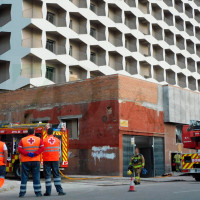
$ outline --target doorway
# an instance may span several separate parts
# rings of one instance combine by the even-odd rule
[[[134,148],[137,147],[140,149],[140,153],[144,156],[145,160],[145,168],[146,168],[148,172],[146,175],[142,175],[142,177],[148,177],[159,176],[164,174],[164,138],[159,137],[139,136],[127,135],[123,135],[123,176],[127,177],[127,169],[134,151]],[[131,138],[135,137],[135,146],[131,145]]]

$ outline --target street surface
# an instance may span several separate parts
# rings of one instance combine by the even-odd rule
[[[172,178],[164,178],[160,179],[158,178],[144,179],[141,185],[135,187],[137,192],[128,192],[130,183],[130,178],[106,178],[94,180],[90,180],[70,181],[63,179],[63,186],[64,190],[68,194],[65,196],[57,196],[54,186],[53,189],[52,196],[48,197],[38,197],[41,199],[55,200],[55,198],[58,200],[129,200],[133,199],[140,200],[198,200],[200,197],[200,183],[197,182],[191,177]],[[20,182],[12,179],[7,179],[4,187],[0,189],[0,200],[14,200],[19,199],[18,194],[19,192]],[[28,183],[27,192],[26,196],[22,199],[27,200],[25,199],[33,200],[38,199],[34,195],[31,179]],[[42,187],[43,193],[45,192],[44,181],[42,178]]]

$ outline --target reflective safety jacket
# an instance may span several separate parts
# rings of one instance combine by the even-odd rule
[[[133,166],[134,170],[135,169],[141,168],[145,166],[145,162],[144,158],[142,154],[138,154],[136,155],[137,154],[133,155],[133,158],[132,156],[131,161],[129,165]]]
[[[0,141],[0,166],[5,165],[4,160],[4,147],[5,143]]]
[[[179,163],[181,163],[182,158],[180,154],[175,154],[174,157],[174,162],[178,164]]]
[[[43,140],[44,145],[43,160],[44,161],[59,161],[60,144],[60,140],[52,135],[51,135],[47,137]]]
[[[26,151],[28,152],[32,152],[33,153],[37,151],[40,147],[41,141],[40,141],[41,139],[40,138],[33,135],[28,135],[30,136],[27,136],[23,138],[22,137],[21,144],[22,144],[21,148]],[[41,156],[39,155],[37,155],[32,158],[27,155],[25,155],[21,154],[21,162],[39,161],[41,160]]]

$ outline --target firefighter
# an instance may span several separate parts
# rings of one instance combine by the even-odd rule
[[[8,152],[6,144],[4,142],[0,141],[0,185],[3,185],[5,179],[6,171],[7,160],[8,156]]]
[[[176,171],[179,172],[181,171],[181,163],[182,159],[181,154],[177,152],[174,156],[174,162],[176,167]]]
[[[35,194],[38,197],[42,196],[41,190],[40,177],[40,167],[41,155],[40,155],[44,150],[44,146],[43,142],[40,138],[35,136],[35,132],[34,128],[29,128],[28,131],[28,136],[25,137],[21,139],[20,144],[19,142],[18,150],[21,155],[21,183],[19,197],[23,197],[26,193],[26,187],[30,172],[32,173],[33,179],[33,186]]]
[[[134,182],[136,185],[141,183],[140,178],[141,173],[143,168],[144,168],[145,164],[145,160],[142,154],[140,154],[139,148],[136,148],[135,150],[135,154],[132,156],[131,161],[129,165],[128,170],[131,170],[133,172],[134,170],[135,174],[135,180]]]
[[[45,179],[46,191],[44,194],[44,196],[50,196],[51,194],[51,190],[52,186],[51,185],[51,171],[52,169],[54,183],[56,190],[58,193],[58,195],[66,195],[65,191],[64,193],[61,184],[61,178],[59,172],[59,167],[60,149],[60,140],[57,138],[53,136],[53,129],[51,128],[49,128],[47,132],[48,136],[44,139],[44,148],[43,157],[44,171]]]

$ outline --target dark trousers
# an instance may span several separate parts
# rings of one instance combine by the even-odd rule
[[[63,192],[63,190],[61,184],[61,178],[59,172],[59,162],[57,161],[45,161],[43,162],[44,166],[44,172],[45,178],[46,192],[47,194],[51,194],[52,185],[51,184],[51,171],[52,169],[54,183],[56,190],[58,193]]]
[[[0,168],[0,178],[5,178],[6,172],[6,166],[5,165],[1,165]]]
[[[26,187],[30,172],[32,173],[33,181],[33,186],[35,194],[41,194],[41,190],[40,177],[40,162],[36,161],[32,161],[34,162],[22,162],[21,169],[21,180],[20,193],[21,195],[25,195],[26,191]]]

